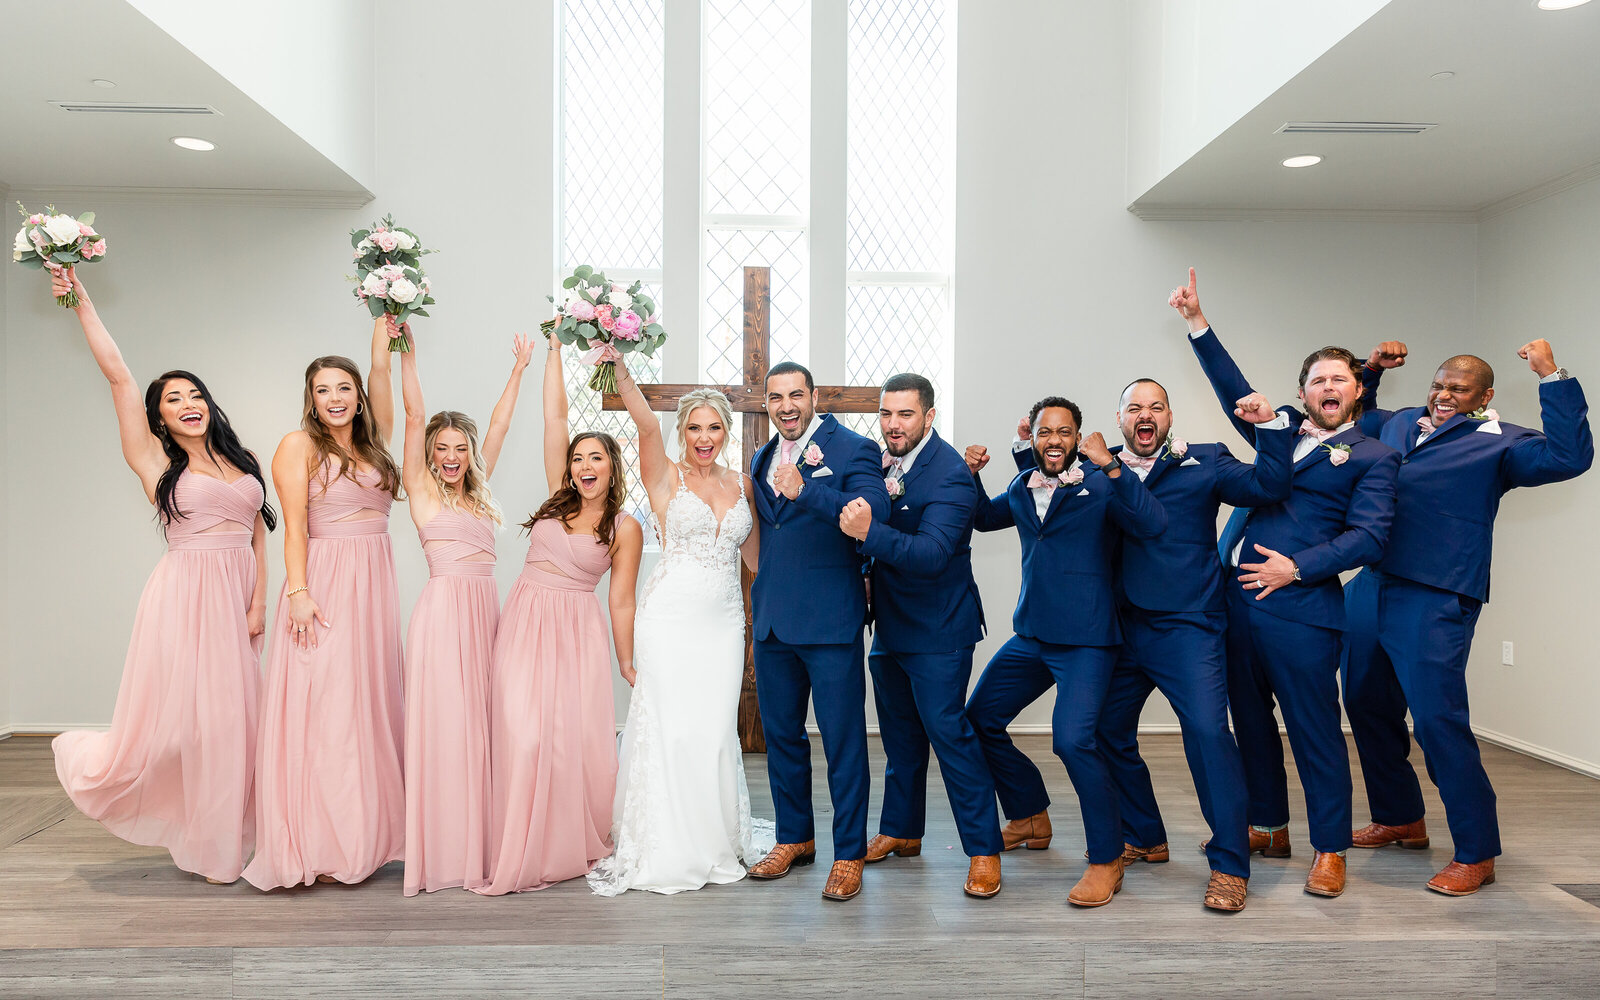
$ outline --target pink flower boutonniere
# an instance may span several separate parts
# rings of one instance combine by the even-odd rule
[[[1351,447],[1347,444],[1343,444],[1331,445],[1325,444],[1322,446],[1329,451],[1329,461],[1331,465],[1336,466],[1342,465],[1349,460],[1351,453]]]
[[[1084,481],[1084,474],[1082,468],[1077,466],[1067,471],[1061,478],[1062,484],[1068,486],[1078,486]]]
[[[813,442],[808,444],[802,454],[802,460],[807,466],[816,467],[822,463],[824,456],[820,448]]]
[[[1501,418],[1497,411],[1492,408],[1482,407],[1467,415],[1471,419],[1483,421],[1497,421]]]
[[[904,495],[905,488],[901,479],[894,477],[886,477],[885,484],[889,498],[893,499],[897,499]]]
[[[1188,448],[1187,442],[1180,438],[1169,435],[1166,444],[1167,451],[1174,457],[1182,459],[1186,456]]]

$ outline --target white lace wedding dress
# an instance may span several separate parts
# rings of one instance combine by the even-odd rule
[[[637,675],[622,738],[613,818],[614,855],[599,862],[587,878],[594,893],[611,896],[635,888],[669,894],[739,880],[772,844],[772,823],[753,824],[736,723],[745,650],[744,612],[740,579],[740,547],[753,528],[741,478],[741,497],[719,524],[707,503],[681,484],[657,524],[663,556],[646,583],[635,617],[635,664]]]

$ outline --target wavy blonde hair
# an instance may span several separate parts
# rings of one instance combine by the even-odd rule
[[[503,524],[502,514],[489,489],[487,471],[479,448],[477,424],[465,414],[458,411],[440,411],[430,418],[425,431],[424,460],[442,499],[443,507],[454,510],[463,510],[475,516],[485,514],[497,524]],[[458,489],[450,489],[433,460],[433,452],[439,436],[445,429],[455,429],[463,435],[468,445],[468,464]]]
[[[731,436],[733,432],[733,415],[730,402],[724,393],[714,388],[699,388],[686,393],[679,399],[676,414],[676,433],[681,456],[686,458],[687,448],[684,431],[684,426],[689,415],[697,408],[708,407],[714,410],[724,425],[725,435]],[[726,451],[727,437],[725,437],[724,446],[718,457],[718,464],[727,465],[723,458]]]

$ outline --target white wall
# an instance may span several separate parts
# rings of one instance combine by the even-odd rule
[[[412,82],[420,70],[409,50],[386,50],[383,60],[376,59],[374,41],[379,32],[375,0],[276,0],[270,3],[219,3],[212,0],[128,0],[132,6],[208,64],[362,185],[372,189],[376,168],[375,106],[380,84],[389,104],[415,105]],[[423,119],[412,118],[390,126],[409,130]],[[427,20],[448,21],[450,14],[429,12]],[[496,19],[516,22],[516,15]]]
[[[11,706],[11,657],[9,648],[0,645],[0,735],[9,734],[12,723]],[[6,305],[8,288],[14,268],[7,267],[0,274],[0,387],[7,384],[7,328]],[[11,562],[11,538],[13,527],[9,515],[11,511],[4,490],[0,488],[0,565],[9,569]],[[9,425],[0,425],[0,468],[9,468],[10,446]],[[0,600],[0,630],[7,634],[11,632],[10,600]],[[8,205],[9,189],[0,183],[0,205]],[[9,592],[9,579],[0,579],[0,596]]]
[[[1389,0],[1321,0],[1315,3],[1286,3],[1281,0],[1136,0],[1131,7],[1131,88],[1128,95],[1128,127],[1127,202],[1135,200],[1384,6]],[[1094,39],[1102,36],[1081,34],[1067,37]]]

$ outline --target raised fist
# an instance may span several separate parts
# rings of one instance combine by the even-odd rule
[[[975,474],[981,471],[989,463],[989,457],[986,446],[976,445],[970,445],[965,449],[964,458],[970,471]]]

